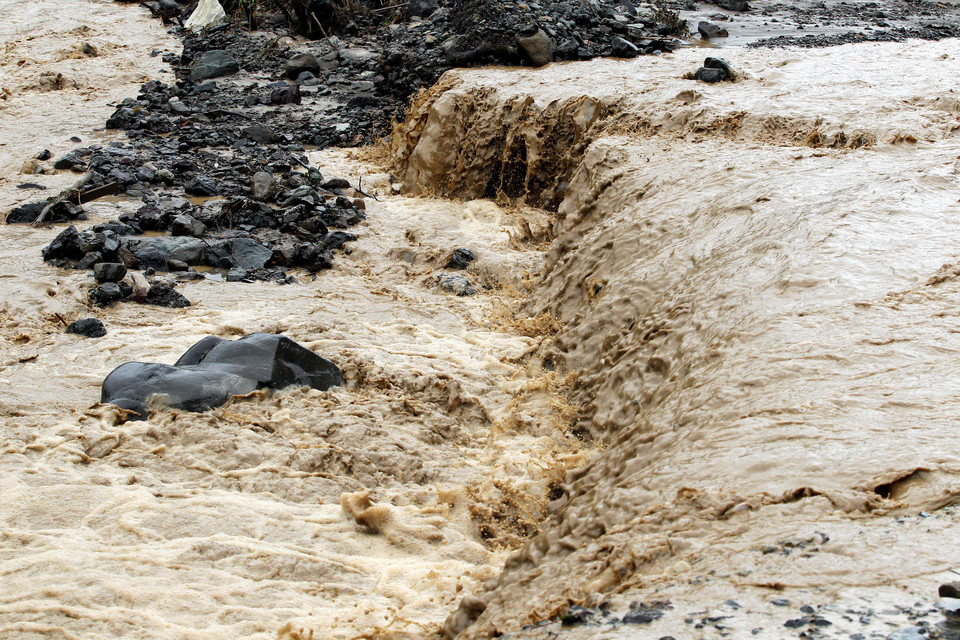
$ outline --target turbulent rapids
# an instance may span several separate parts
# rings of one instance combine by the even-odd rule
[[[309,159],[325,173],[347,176],[373,194],[353,250],[322,276],[290,285],[197,281],[182,287],[195,306],[178,310],[122,305],[98,311],[109,333],[96,341],[62,333],[62,323],[89,314],[86,274],[44,265],[38,252],[60,229],[5,227],[0,255],[0,634],[5,638],[318,638],[655,637],[883,636],[916,625],[930,637],[946,632],[935,591],[960,564],[954,533],[960,461],[952,449],[960,410],[960,217],[960,106],[953,80],[960,42],[855,44],[826,50],[736,50],[727,55],[738,71],[736,82],[707,85],[689,78],[704,56],[692,48],[658,57],[449,72],[415,103],[377,152],[313,151]],[[126,360],[168,363],[206,334],[231,338],[255,332],[282,333],[340,366],[344,387],[253,392],[207,412],[157,411],[145,422],[124,422],[118,408],[97,402],[103,377]],[[31,65],[71,64],[71,20],[109,25],[82,37],[102,37],[126,24],[144,41],[105,47],[79,85],[104,84],[117,100],[161,72],[154,57],[129,63],[125,47],[172,48],[178,46],[136,10],[92,1],[53,30],[35,21],[9,36],[2,80],[14,93],[0,105],[0,129],[8,134],[0,184],[4,208],[20,203],[21,161],[100,125],[111,110],[98,104],[37,134],[16,125],[44,101],[68,112],[84,88],[45,93],[28,82]],[[470,247],[478,257],[465,273],[478,294],[458,297],[437,284],[455,247]],[[117,199],[87,206],[92,223],[139,204]],[[110,75],[127,60],[130,76]],[[58,189],[68,178],[44,175]]]

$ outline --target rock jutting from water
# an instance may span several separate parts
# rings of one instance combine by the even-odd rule
[[[343,377],[336,365],[284,336],[259,333],[229,341],[213,336],[204,338],[184,353],[174,365],[132,362],[121,365],[108,375],[102,386],[101,402],[113,404],[132,412],[136,419],[146,419],[149,405],[153,402],[169,407],[189,411],[203,411],[222,405],[233,396],[246,394],[260,388],[279,389],[294,385],[300,385],[322,390],[343,384]]]

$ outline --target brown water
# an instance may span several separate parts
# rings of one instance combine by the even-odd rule
[[[314,152],[311,161],[378,194],[351,253],[331,271],[289,286],[201,281],[181,287],[195,305],[182,311],[132,305],[93,311],[84,302],[87,275],[42,265],[38,251],[59,229],[4,228],[0,262],[0,587],[0,634],[4,637],[297,638],[434,637],[448,616],[447,630],[478,638],[549,617],[569,603],[669,598],[676,609],[643,634],[714,637],[683,626],[684,613],[735,598],[745,606],[739,634],[759,625],[782,633],[770,596],[846,608],[927,599],[945,570],[960,565],[951,530],[958,461],[951,448],[957,412],[958,190],[958,108],[949,72],[960,45],[946,42],[737,54],[742,82],[709,87],[681,78],[696,66],[697,51],[627,62],[602,61],[530,71],[480,70],[449,75],[394,139],[393,152],[409,191],[455,194],[466,202],[390,195],[390,177],[341,152]],[[96,404],[103,376],[128,360],[171,362],[204,334],[232,337],[254,331],[281,331],[341,365],[349,384],[329,392],[294,390],[245,398],[204,414],[163,412],[142,423],[117,424],[114,410]],[[0,103],[0,125],[15,152],[0,174],[4,207],[26,197],[13,189],[22,160],[55,136],[84,135],[110,112],[101,102],[132,94],[143,77],[162,77],[144,50],[176,46],[138,7],[86,1],[59,22],[26,22],[14,45],[52,67],[76,23],[95,24],[130,62],[129,73],[109,80],[110,57],[81,61],[75,73],[101,73],[109,94],[87,100],[80,89],[40,92],[11,57],[0,66],[16,103]],[[472,246],[480,256],[469,274],[480,294],[458,299],[434,286],[446,256],[456,246]],[[100,316],[110,333],[97,341],[63,334],[61,320]],[[29,131],[15,122],[50,100],[83,101],[84,109],[55,109]],[[557,213],[472,198],[499,191],[504,199],[559,206]],[[128,202],[90,204],[91,221],[115,216]],[[809,553],[763,553],[787,540]],[[65,187],[72,175],[38,176]],[[564,477],[564,496],[547,505]]]
[[[960,44],[952,43],[841,47],[824,51],[742,52],[735,61],[745,73],[739,83],[708,86],[681,79],[703,54],[688,50],[666,59],[553,66],[536,72],[481,71],[455,74],[413,114],[393,150],[413,192],[437,183],[466,198],[488,191],[491,167],[505,195],[549,203],[563,193],[545,272],[528,309],[551,312],[563,324],[549,357],[577,375],[578,426],[606,445],[603,452],[570,476],[552,524],[508,564],[500,579],[448,621],[448,631],[480,638],[553,616],[569,603],[597,602],[621,592],[628,599],[671,598],[679,611],[648,632],[683,636],[683,612],[736,598],[771,618],[765,599],[784,594],[822,603],[851,602],[864,595],[884,603],[883,590],[931,602],[940,574],[960,563],[946,525],[890,531],[892,510],[912,515],[956,502],[959,466],[955,447],[958,263],[958,104],[939,67],[960,54]],[[808,561],[761,554],[761,548],[798,535],[815,539],[817,530],[831,533]],[[892,87],[888,72],[902,79]]]

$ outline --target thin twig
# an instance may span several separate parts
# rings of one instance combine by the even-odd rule
[[[408,6],[409,2],[405,2],[399,4],[372,10],[371,9],[371,13],[375,13],[387,11],[389,10],[403,7]]]
[[[314,12],[311,11],[310,14],[320,29],[331,48],[335,51],[337,50],[327,34],[324,28],[319,20],[316,16]]]

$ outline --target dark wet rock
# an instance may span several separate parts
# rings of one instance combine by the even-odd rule
[[[79,233],[75,227],[71,225],[55,237],[42,251],[43,259],[47,261],[57,259],[71,259],[78,260],[84,257],[87,252],[83,248],[86,241],[85,237]]]
[[[357,240],[357,237],[351,233],[340,231],[336,231],[329,234],[324,240],[323,244],[325,249],[332,251],[340,249],[347,242]]]
[[[184,191],[191,195],[209,197],[219,195],[221,192],[215,181],[206,176],[198,175],[184,184]]]
[[[102,261],[103,257],[101,253],[96,251],[91,251],[84,255],[77,263],[76,268],[79,270],[85,270],[92,269],[98,263]]]
[[[198,238],[203,236],[206,231],[206,226],[194,217],[187,214],[178,214],[172,221],[170,227],[171,234],[175,236],[189,236]]]
[[[297,104],[301,104],[301,97],[299,85],[294,84],[276,88],[271,92],[269,99],[269,103],[274,105]]]
[[[807,617],[801,617],[803,618],[790,619],[785,622],[783,626],[790,628],[799,628],[805,626],[809,623],[810,619]]]
[[[309,72],[315,76],[320,73],[320,65],[317,59],[314,55],[307,53],[302,53],[293,56],[284,64],[284,75],[289,78],[294,79],[298,78],[303,72]]]
[[[312,272],[319,272],[319,271],[332,268],[333,264],[333,257],[330,252],[314,243],[306,242],[298,245],[294,258],[294,265],[301,266]]]
[[[705,21],[700,21],[697,28],[699,33],[703,39],[709,40],[719,38],[725,38],[729,36],[729,34],[727,30],[713,23]]]
[[[451,254],[444,268],[451,269],[462,270],[467,268],[477,257],[475,253],[471,250],[466,248],[458,248]]]
[[[234,238],[211,245],[207,250],[206,255],[207,262],[212,266],[220,268],[230,268],[237,267],[249,270],[263,269],[272,258],[273,251],[251,238]]]
[[[89,295],[91,302],[99,306],[103,307],[122,299],[124,295],[118,283],[112,282],[107,282],[91,290]]]
[[[453,274],[441,274],[437,276],[437,282],[440,288],[453,293],[459,296],[468,296],[473,295],[477,292],[465,276]]]
[[[706,58],[703,65],[705,68],[712,69],[718,69],[722,70],[726,73],[728,78],[736,78],[736,72],[730,63],[723,58],[712,56]]]
[[[553,57],[555,48],[555,43],[542,29],[538,29],[534,34],[527,36],[521,36],[517,38],[517,42],[520,48],[524,51],[531,62],[535,66],[543,66],[553,61]]]
[[[254,124],[241,130],[242,135],[247,138],[256,142],[263,144],[273,143],[277,141],[277,136],[274,130],[267,126],[260,124]]]
[[[78,220],[87,220],[87,217],[81,206],[65,199],[54,202],[44,218],[43,222],[51,224]],[[48,203],[43,202],[25,204],[11,211],[6,218],[6,223],[31,223],[36,220]]]
[[[697,80],[708,83],[716,83],[721,82],[727,79],[728,75],[725,70],[721,69],[701,67],[694,73],[694,78]]]
[[[326,190],[330,190],[343,189],[350,188],[350,184],[348,180],[341,178],[332,178],[327,180],[322,183],[321,188]]]
[[[752,10],[747,0],[717,0],[713,3],[719,7],[730,11],[739,12],[746,12]]]
[[[87,166],[87,162],[75,151],[71,151],[55,161],[54,168],[58,170],[68,170],[80,172],[84,171]]]
[[[48,160],[52,157],[52,153],[47,149],[43,149],[36,157],[37,160],[44,161]]]
[[[622,622],[626,624],[646,624],[659,619],[664,615],[661,610],[649,608],[638,608],[628,612],[622,617]]]
[[[68,325],[65,331],[67,333],[75,334],[90,338],[96,338],[103,337],[107,332],[103,323],[99,319],[93,318],[83,318],[75,321]]]
[[[439,4],[437,0],[410,0],[410,1],[407,7],[407,14],[411,17],[427,17],[439,9]]]
[[[37,202],[25,204],[10,211],[6,218],[7,224],[22,223],[31,223],[39,216],[46,204],[45,202]]]
[[[120,263],[101,262],[94,266],[94,277],[98,283],[113,282],[118,282],[126,276],[127,271],[127,267]]]
[[[157,10],[164,23],[166,23],[181,15],[182,11],[181,7],[173,0],[159,0],[158,3]]]
[[[611,52],[614,57],[623,58],[635,58],[640,54],[640,50],[637,46],[623,38],[616,37],[611,40]]]
[[[249,277],[249,272],[245,269],[237,267],[234,267],[227,272],[226,279],[229,282],[239,282],[247,280]]]
[[[277,186],[276,182],[272,174],[262,171],[257,171],[251,178],[251,195],[255,200],[262,201],[266,201],[271,199],[276,194]]]
[[[939,585],[938,592],[939,597],[960,599],[960,582],[950,582]]]
[[[562,615],[560,619],[563,626],[573,626],[585,624],[589,622],[593,619],[595,614],[592,610],[577,605],[573,605],[566,613]]]
[[[156,245],[150,244],[131,252],[134,259],[133,266],[142,269],[153,269],[156,271],[165,271],[169,269],[169,265],[168,254],[163,253]]]
[[[184,296],[169,286],[164,284],[154,284],[150,288],[144,301],[145,304],[175,308],[182,308],[191,306],[190,301]]]
[[[190,74],[190,80],[196,82],[233,74],[239,71],[239,66],[237,61],[231,54],[224,50],[215,49],[204,52],[194,64]]]
[[[158,236],[154,237],[134,237],[124,238],[123,245],[142,261],[141,255],[154,252],[162,258],[164,266],[159,267],[149,264],[157,269],[165,269],[166,262],[170,260],[178,260],[190,265],[196,265],[203,264],[203,257],[207,247],[206,243],[199,239],[187,236]]]
[[[195,95],[205,93],[211,93],[217,91],[218,85],[215,80],[210,80],[197,85],[193,89],[192,93]]]
[[[343,384],[344,379],[336,365],[284,336],[260,333],[248,335],[233,342],[209,335],[191,347],[173,366],[133,362],[122,365],[109,374],[102,384],[101,402],[110,403],[135,412],[133,419],[146,419],[147,404],[153,400],[170,407],[190,411],[203,411],[225,404],[233,395],[243,395],[260,388],[280,389],[295,385],[324,390]]]
[[[775,606],[782,607],[786,607],[791,605],[790,601],[786,599],[782,598],[776,598],[769,602]]]

